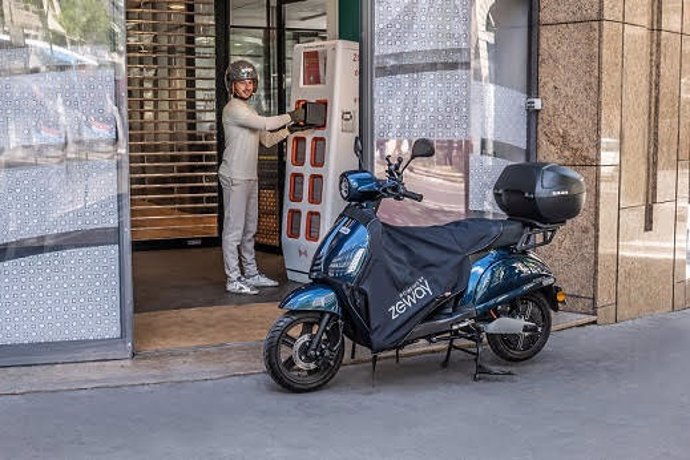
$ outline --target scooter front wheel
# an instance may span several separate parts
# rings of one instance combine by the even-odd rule
[[[502,359],[515,362],[524,361],[533,357],[540,352],[545,345],[550,335],[552,324],[552,320],[548,303],[541,293],[534,292],[519,298],[509,305],[497,309],[498,316],[505,316],[522,319],[535,324],[539,330],[533,332],[514,334],[493,334],[487,335],[487,341],[492,351]]]
[[[264,362],[268,373],[275,382],[284,388],[293,392],[306,392],[318,389],[330,381],[336,374],[341,366],[344,354],[344,348],[341,322],[335,316],[328,322],[320,343],[316,350],[310,350],[312,342],[317,333],[323,313],[315,312],[288,312],[278,319],[271,328],[265,340],[263,352]]]

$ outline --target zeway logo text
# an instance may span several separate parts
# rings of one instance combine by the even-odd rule
[[[428,280],[421,276],[416,282],[399,293],[400,300],[387,309],[391,312],[391,319],[394,320],[405,313],[410,307],[415,305],[420,301],[427,297],[433,295]]]

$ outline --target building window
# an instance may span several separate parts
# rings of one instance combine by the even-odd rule
[[[441,223],[473,214],[498,212],[491,194],[493,183],[506,164],[527,160],[527,114],[524,103],[528,93],[529,27],[530,2],[522,0],[454,0],[432,3],[407,0],[403,1],[373,1],[374,22],[370,35],[373,42],[373,117],[376,173],[382,174],[386,155],[408,157],[414,139],[427,137],[435,142],[436,154],[433,158],[415,161],[407,172],[406,186],[425,195],[425,203],[383,203],[380,214],[385,221],[398,224],[416,224]]]

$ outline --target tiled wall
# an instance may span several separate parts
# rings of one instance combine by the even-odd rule
[[[116,244],[44,253],[0,263],[0,284],[4,285],[0,293],[0,345],[59,342],[67,341],[111,339],[121,337],[119,248]]]
[[[99,231],[111,229],[115,235],[119,224],[117,184],[117,162],[113,159],[74,160],[0,169],[0,245],[5,245],[4,257],[0,258],[0,346],[20,344],[121,338],[121,303],[120,286],[122,279],[120,264],[120,248],[115,241],[102,241],[98,244],[55,250],[40,245],[43,237],[55,242],[78,231],[82,244]],[[21,254],[22,250],[29,250],[29,254]]]
[[[543,254],[553,265],[571,299],[570,308],[579,311],[597,313],[601,322],[613,322],[686,307],[686,251],[690,134],[690,0],[542,0],[540,15],[539,86],[544,108],[539,117],[538,154],[539,161],[552,161],[573,167],[586,178],[588,189],[586,208],[581,216],[571,222]]]

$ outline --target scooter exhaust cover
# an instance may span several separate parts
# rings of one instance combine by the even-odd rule
[[[485,334],[518,334],[536,330],[536,324],[519,319],[507,317],[501,317],[490,323],[484,328]]]

